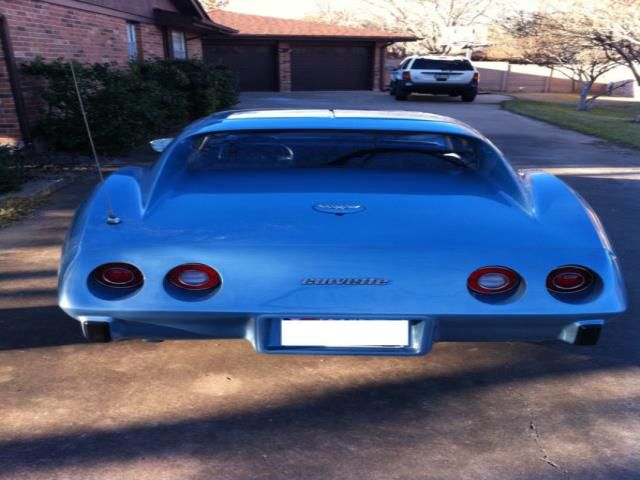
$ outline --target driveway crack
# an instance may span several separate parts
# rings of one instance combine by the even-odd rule
[[[542,456],[541,459],[546,463],[557,470],[562,471],[568,476],[568,471],[561,469],[561,467],[550,458],[547,452],[542,443],[541,438],[536,426],[535,422],[531,418],[529,427],[533,435],[534,440]]]
[[[509,390],[516,393],[516,395],[520,397],[526,412],[529,418],[529,431],[532,436],[538,451],[540,455],[540,459],[555,470],[562,474],[563,477],[567,480],[571,478],[569,471],[563,468],[551,458],[546,449],[541,435],[536,424],[533,412],[525,394],[521,391],[509,386]]]

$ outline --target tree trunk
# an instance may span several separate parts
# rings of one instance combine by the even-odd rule
[[[631,71],[639,87],[640,87],[640,68],[636,67],[639,59],[634,57],[631,61],[626,64],[626,65]]]
[[[583,82],[580,90],[578,108],[577,106],[578,111],[586,111],[590,110],[592,106],[592,102],[588,102],[588,96],[592,88],[593,82]]]

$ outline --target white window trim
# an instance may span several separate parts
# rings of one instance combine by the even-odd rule
[[[174,59],[187,59],[187,47],[186,36],[184,32],[179,30],[171,30],[169,34],[171,43],[172,57]],[[181,40],[181,44],[180,48],[176,49],[176,42],[177,38]]]
[[[137,24],[129,22],[127,22],[126,25],[127,38],[128,56],[130,60],[136,60],[139,58],[138,39]]]

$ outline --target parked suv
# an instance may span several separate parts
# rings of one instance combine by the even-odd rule
[[[411,93],[446,94],[453,96],[461,96],[463,102],[472,102],[477,95],[479,76],[478,71],[468,59],[460,57],[442,56],[411,56],[402,61],[399,67],[393,71],[391,78],[390,93],[398,100],[406,100]]]

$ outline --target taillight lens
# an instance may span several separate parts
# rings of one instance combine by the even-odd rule
[[[102,285],[112,288],[134,288],[138,287],[143,283],[144,279],[141,271],[133,265],[125,263],[107,263],[96,268],[92,274],[95,280]]]
[[[474,293],[483,294],[500,294],[510,292],[514,290],[519,286],[521,279],[517,273],[509,268],[496,266],[484,267],[475,271],[469,276],[467,284],[469,289]]]
[[[554,270],[547,276],[546,285],[549,291],[560,294],[581,292],[593,287],[595,276],[592,271],[585,267],[569,265],[558,268]]]
[[[209,266],[202,264],[185,264],[174,268],[168,273],[168,280],[175,286],[182,289],[191,290],[211,290],[217,288],[221,283],[221,278],[218,272]]]
[[[479,82],[480,75],[479,72],[475,72],[473,76],[473,82]]]
[[[402,72],[402,79],[406,81],[411,81],[411,75],[410,71],[406,71],[406,70]]]

